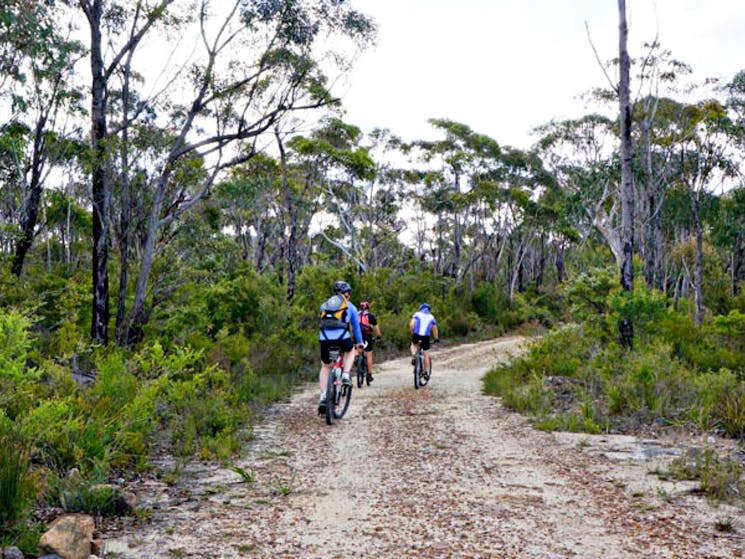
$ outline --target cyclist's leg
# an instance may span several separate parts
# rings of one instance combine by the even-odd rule
[[[361,351],[361,356],[365,359],[366,367],[368,375],[372,373],[372,367],[373,363],[372,356],[374,342],[372,336],[363,335],[363,339],[364,347]]]
[[[423,362],[424,371],[430,371],[430,358],[429,354],[430,344],[430,340],[429,336],[422,336],[422,347],[424,354],[424,364]]]
[[[410,351],[412,358],[412,364],[414,364],[415,356],[418,349],[417,343],[420,338],[421,337],[416,334],[412,334],[412,338],[410,346]]]
[[[320,399],[324,400],[326,396],[327,384],[328,377],[331,366],[331,359],[329,351],[330,344],[325,340],[320,340],[321,362],[321,366],[319,374]]]
[[[340,350],[343,354],[343,375],[346,375],[347,379],[354,364],[354,358],[356,354],[353,341],[350,338],[341,340],[338,343]]]

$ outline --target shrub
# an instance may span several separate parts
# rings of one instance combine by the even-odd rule
[[[23,514],[27,506],[33,497],[33,488],[29,477],[28,443],[17,427],[0,408],[0,463],[0,526],[13,523]],[[0,533],[4,532],[0,528]]]
[[[716,372],[700,375],[696,380],[695,387],[697,394],[697,402],[694,408],[697,421],[704,429],[718,428],[731,437],[745,437],[745,380],[740,379],[731,371],[727,369],[722,369]]]

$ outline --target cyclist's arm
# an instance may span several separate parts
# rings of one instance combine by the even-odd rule
[[[438,328],[436,324],[435,323],[432,327],[432,336],[434,340],[438,340],[439,339],[439,335]]]
[[[351,313],[351,323],[353,332],[353,336],[356,342],[356,344],[360,345],[364,343],[362,335],[358,315],[357,311]]]

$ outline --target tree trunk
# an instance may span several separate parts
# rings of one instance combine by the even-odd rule
[[[538,291],[542,285],[545,271],[546,261],[546,256],[545,243],[546,235],[542,231],[540,238],[540,250],[538,264],[538,268],[535,279],[535,283],[536,291]]]
[[[655,235],[655,217],[657,205],[656,185],[653,175],[651,151],[651,115],[646,115],[642,124],[643,136],[644,175],[646,191],[646,213],[644,217],[644,237],[643,241],[644,251],[644,275],[647,286],[651,288],[655,287],[656,262],[658,257],[656,253],[657,247]]]
[[[695,322],[700,325],[703,324],[703,298],[702,294],[703,272],[703,229],[700,216],[700,204],[697,196],[692,197],[691,206],[694,226],[696,245],[694,271],[693,277],[695,310]]]
[[[123,74],[124,80],[122,91],[122,138],[120,152],[121,167],[120,178],[120,204],[119,257],[120,261],[118,299],[116,321],[116,336],[117,344],[121,346],[126,344],[125,335],[126,307],[127,291],[128,285],[130,232],[131,222],[131,200],[129,172],[129,111],[131,107],[130,88],[131,66],[133,51],[129,52]]]
[[[91,33],[91,55],[92,91],[91,114],[92,119],[91,142],[93,156],[91,176],[92,190],[93,245],[92,250],[92,284],[93,294],[91,336],[94,340],[104,345],[108,343],[109,302],[108,251],[109,234],[108,230],[109,190],[107,174],[107,157],[105,141],[107,135],[106,112],[106,82],[102,52],[102,42],[101,21],[103,9],[103,0],[95,0],[91,3],[80,0],[88,17]]]
[[[286,153],[279,133],[275,128],[275,135],[280,153],[282,178],[282,182],[284,193],[285,207],[289,220],[289,236],[287,240],[287,262],[288,266],[287,301],[289,302],[293,301],[296,282],[297,252],[297,223],[298,219],[297,212],[295,208],[294,197],[289,182]]]
[[[44,148],[43,132],[47,121],[46,114],[39,118],[35,131],[30,182],[24,185],[24,196],[21,209],[21,236],[17,243],[12,264],[12,272],[15,276],[20,277],[26,256],[32,245],[35,231],[38,220],[39,209],[41,204],[42,186],[41,175],[43,163],[42,153]]]
[[[620,70],[619,93],[621,132],[622,220],[622,249],[621,282],[622,289],[628,296],[632,295],[634,276],[633,268],[634,210],[634,188],[632,160],[631,124],[632,126],[630,99],[630,61],[627,48],[628,32],[625,0],[618,0],[619,16],[619,48]],[[631,348],[633,344],[633,323],[630,315],[621,316],[619,327],[619,341],[626,347]]]

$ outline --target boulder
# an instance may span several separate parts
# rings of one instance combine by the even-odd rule
[[[59,555],[63,559],[87,559],[91,553],[91,541],[95,525],[94,519],[90,515],[80,514],[68,514],[58,518],[51,524],[49,529],[40,537],[39,548],[43,553]]]

